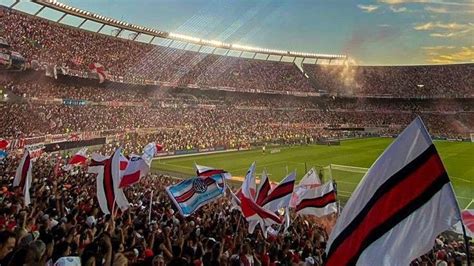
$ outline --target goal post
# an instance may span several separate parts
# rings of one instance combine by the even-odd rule
[[[347,201],[351,194],[355,189],[361,180],[368,170],[368,168],[359,167],[344,165],[335,164],[331,164],[322,168],[323,176],[325,182],[331,179],[335,180],[337,186],[337,190],[338,196],[341,200],[343,202]]]

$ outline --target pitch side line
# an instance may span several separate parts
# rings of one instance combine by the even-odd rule
[[[470,207],[470,206],[473,202],[474,204],[474,199],[472,200],[471,200],[469,204],[463,209],[466,210]]]

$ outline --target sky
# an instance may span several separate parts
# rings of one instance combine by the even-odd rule
[[[140,25],[165,31],[189,35],[200,38],[274,49],[329,54],[346,54],[358,64],[367,65],[400,65],[474,62],[474,0],[375,0],[369,1],[337,0],[143,0],[64,0],[63,3],[102,15]],[[29,12],[34,12],[40,8],[26,0],[14,7]],[[45,10],[39,15],[51,19],[57,19],[62,14],[51,10]],[[66,17],[63,22],[72,25],[78,25],[82,20]],[[100,26],[95,23],[87,21],[82,28],[94,30]],[[9,5],[14,1],[0,0],[0,4]],[[123,33],[122,37],[127,38],[130,33]],[[104,32],[111,32],[111,29],[104,28]],[[147,41],[146,37],[140,37],[139,40]]]

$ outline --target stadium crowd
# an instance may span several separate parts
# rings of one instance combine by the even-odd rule
[[[117,146],[122,146],[125,153],[140,153],[147,142],[157,141],[168,151],[216,148],[243,148],[252,144],[276,141],[292,143],[345,134],[340,128],[377,128],[378,134],[396,134],[417,115],[421,115],[431,134],[448,137],[465,137],[474,128],[473,101],[464,99],[408,100],[331,97],[301,97],[179,88],[174,91],[152,86],[141,86],[108,82],[101,84],[69,78],[38,78],[33,73],[0,73],[1,85],[10,99],[0,103],[0,138],[35,137],[53,134],[99,131],[109,131],[118,137],[98,150],[109,156]],[[263,265],[322,265],[330,224],[322,220],[315,221],[308,217],[294,217],[287,233],[272,234],[265,240],[260,231],[248,235],[246,222],[226,197],[206,206],[187,219],[180,216],[164,191],[165,187],[178,181],[168,176],[151,174],[124,192],[131,203],[130,209],[112,216],[103,215],[98,208],[95,177],[83,168],[66,171],[60,170],[66,159],[52,153],[43,153],[33,164],[32,203],[26,207],[19,192],[12,188],[12,180],[21,155],[13,152],[0,161],[0,265],[240,265],[246,266]],[[304,65],[310,80],[293,64],[206,54],[140,43],[77,29],[0,7],[1,36],[6,38],[14,51],[18,51],[28,59],[88,72],[88,63],[100,62],[112,76],[122,76],[123,80],[146,79],[165,82],[177,87],[232,88],[238,91],[325,91],[338,95],[360,95],[389,94],[394,96],[433,97],[441,96],[449,98],[472,96],[472,65],[399,67],[352,67],[348,70],[343,67]],[[449,234],[438,237],[434,250],[414,261],[412,265],[461,265],[467,256],[464,244]],[[65,102],[61,99],[85,100],[89,102],[77,105]]]
[[[95,178],[83,168],[76,168],[70,172],[60,170],[64,159],[57,155],[44,153],[33,164],[33,182],[31,187],[32,203],[25,207],[21,194],[11,188],[11,181],[20,158],[12,156],[0,162],[1,199],[0,206],[0,265],[187,265],[264,265],[323,265],[325,246],[332,223],[332,218],[314,221],[311,217],[292,217],[292,223],[287,232],[273,233],[269,230],[269,236],[266,240],[259,229],[253,234],[247,234],[247,223],[226,197],[205,206],[188,218],[180,216],[164,191],[165,187],[178,181],[167,176],[151,174],[132,187],[128,187],[125,192],[131,204],[131,208],[124,212],[119,211],[113,216],[102,214],[97,203]],[[414,261],[411,265],[461,265],[466,259],[466,252],[463,242],[453,235],[448,234],[438,237],[432,251]],[[275,226],[274,231],[281,230]]]
[[[111,75],[120,76],[125,80],[143,79],[160,81],[178,85],[188,85],[192,84],[205,87],[229,87],[239,90],[284,91],[313,91],[309,82],[293,63],[283,63],[207,54],[148,44],[103,35],[62,25],[12,10],[0,7],[2,11],[0,19],[2,27],[2,33],[13,49],[29,59],[79,70],[88,70],[88,65],[96,62],[102,64]]]
[[[396,97],[441,98],[472,98],[474,95],[474,89],[472,85],[474,82],[474,64],[470,64],[419,66],[358,66],[336,65],[313,65],[305,64],[304,68],[306,72],[310,77],[316,89],[324,91],[337,95],[388,95]]]

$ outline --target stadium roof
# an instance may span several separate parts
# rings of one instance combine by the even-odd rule
[[[63,13],[60,19],[56,20],[59,22],[67,15],[81,18],[84,20],[76,27],[80,28],[86,21],[93,21],[102,25],[98,31],[99,33],[105,25],[111,26],[119,29],[115,36],[119,36],[121,32],[125,30],[136,33],[133,41],[140,35],[152,36],[150,43],[156,38],[169,39],[169,40],[195,44],[201,46],[205,46],[230,50],[240,51],[241,53],[246,52],[254,53],[255,55],[260,54],[267,55],[267,60],[270,55],[275,56],[280,56],[280,60],[284,57],[296,58],[309,59],[316,59],[316,64],[318,59],[331,60],[344,60],[348,57],[345,55],[310,53],[294,51],[288,51],[255,47],[238,44],[227,43],[216,40],[209,40],[171,32],[168,32],[133,24],[108,17],[70,6],[55,0],[33,0],[31,1],[42,6],[34,15],[37,15],[46,8],[50,8]],[[15,6],[20,1],[15,1],[11,7]]]

